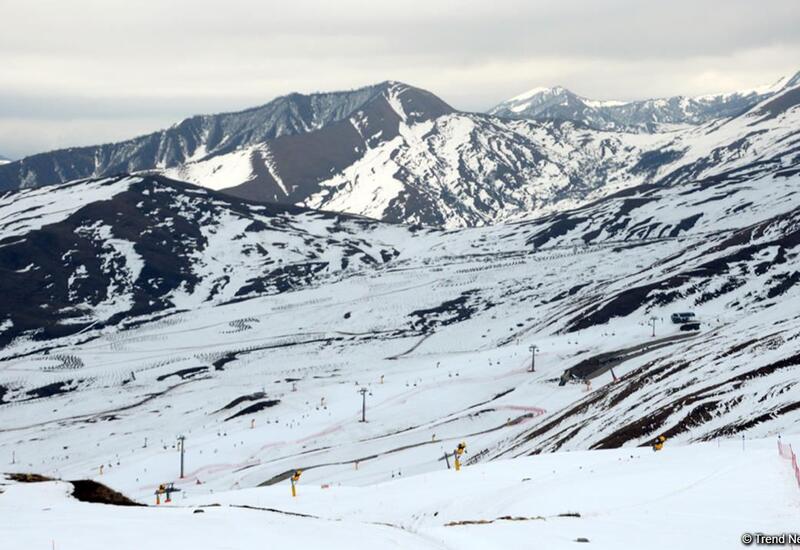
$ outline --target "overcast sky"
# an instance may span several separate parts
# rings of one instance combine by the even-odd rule
[[[431,90],[457,108],[483,111],[500,101],[531,88],[561,84],[582,95],[599,99],[630,99],[681,94],[701,94],[757,86],[800,71],[800,0],[582,0],[407,0],[387,2],[382,0],[0,0],[0,155],[16,157],[54,148],[122,139],[163,127],[193,114],[233,110],[261,104],[287,92],[347,89],[389,79],[399,80]]]

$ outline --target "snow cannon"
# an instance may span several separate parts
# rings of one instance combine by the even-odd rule
[[[179,489],[175,488],[173,483],[161,483],[155,492],[156,500],[156,506],[161,504],[160,496],[165,495],[164,503],[169,503],[172,501],[171,497],[172,493],[181,491]]]
[[[461,457],[466,451],[466,444],[462,441],[457,447],[454,452],[454,462],[456,471],[460,471],[461,465],[461,460],[460,462]]]
[[[291,477],[291,489],[292,497],[296,497],[296,485],[300,478],[302,474],[302,470],[298,468]]]
[[[666,437],[662,435],[655,439],[652,445],[653,451],[661,451],[666,441]]]

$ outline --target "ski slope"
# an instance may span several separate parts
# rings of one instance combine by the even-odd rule
[[[800,493],[787,462],[778,456],[774,439],[747,441],[744,447],[737,440],[667,447],[658,453],[642,449],[558,453],[465,467],[459,472],[447,469],[359,487],[338,483],[322,486],[301,477],[296,498],[290,497],[288,481],[272,487],[252,488],[198,496],[191,485],[161,507],[131,508],[78,502],[70,497],[71,486],[57,482],[26,484],[6,482],[0,486],[0,531],[10,550],[27,548],[138,549],[152,536],[165,547],[207,549],[250,548],[262,545],[335,548],[480,549],[573,548],[580,539],[593,548],[699,548],[710,550],[737,547],[743,533],[796,533]]]
[[[132,285],[109,286],[114,303],[157,303],[151,311],[114,320],[105,314],[109,296],[77,295],[73,306],[83,319],[78,323],[68,307],[53,313],[57,337],[19,332],[0,355],[1,416],[0,447],[7,458],[13,451],[23,468],[66,479],[96,475],[104,463],[104,478],[114,487],[140,499],[175,476],[175,437],[187,436],[187,481],[214,492],[269,483],[302,466],[311,482],[365,485],[442,468],[442,455],[461,439],[469,440],[475,462],[536,452],[645,444],[662,431],[681,444],[742,433],[755,438],[798,431],[797,384],[793,376],[800,325],[794,281],[798,206],[794,179],[731,179],[641,192],[552,217],[513,225],[457,231],[420,230],[314,213],[273,212],[165,181],[133,179],[107,182],[119,188],[110,205],[122,209],[144,201],[162,215],[169,204],[170,219],[196,220],[203,238],[183,243],[174,223],[158,225],[173,232],[177,262],[186,265],[196,279],[192,292],[139,277]],[[656,316],[659,337],[680,333],[668,320],[670,312],[697,308],[705,326],[699,334],[626,359],[615,371],[619,384],[608,373],[594,381],[590,392],[582,384],[557,385],[564,370],[597,355],[647,343],[652,337],[648,319]],[[94,207],[68,215],[69,231],[106,247],[109,238],[81,229],[95,226]],[[117,260],[145,272],[161,260],[148,244]],[[280,285],[253,289],[260,265],[272,265],[282,259]],[[35,229],[24,239],[15,231],[6,250],[40,240]],[[367,387],[368,423],[359,423],[361,387]],[[112,278],[123,269],[100,265],[93,279]],[[67,285],[77,267],[45,274]],[[759,205],[734,218],[728,212],[759,197]],[[21,311],[9,310],[5,330],[14,330]],[[105,209],[100,211],[116,239],[120,230]],[[529,373],[531,343],[537,345],[536,373]],[[42,270],[32,263],[20,277],[30,279]],[[60,258],[71,250],[49,250]],[[259,245],[268,255],[253,256]]]

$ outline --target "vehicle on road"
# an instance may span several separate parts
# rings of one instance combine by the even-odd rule
[[[674,313],[671,315],[671,319],[674,324],[680,324],[692,321],[694,321],[696,316],[693,312],[686,312],[682,313]]]

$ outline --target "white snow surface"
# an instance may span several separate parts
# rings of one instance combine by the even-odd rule
[[[197,184],[201,182],[203,186],[214,190],[218,190],[235,186],[248,181],[253,177],[253,169],[252,160],[254,155],[258,155],[262,148],[258,147],[246,147],[233,152],[204,159],[193,161],[174,167],[161,170],[162,174],[168,177]]]
[[[325,548],[483,549],[574,548],[578,539],[586,539],[593,549],[637,548],[646,540],[648,548],[725,549],[737,547],[744,533],[796,533],[800,494],[786,461],[778,456],[774,440],[748,441],[744,449],[738,441],[667,448],[659,453],[639,449],[551,454],[414,476],[362,487],[335,484],[330,487],[300,480],[297,498],[290,497],[288,484],[194,496],[192,485],[185,485],[173,502],[159,507],[133,508],[79,502],[71,497],[71,485],[60,482],[27,484],[0,482],[0,531],[7,549],[54,548],[92,550],[141,548],[143,540],[156,534],[159,546],[212,550],[261,547],[268,540],[270,547]]]
[[[590,199],[642,182],[645,176],[628,177],[628,173],[646,147],[669,142],[671,136],[598,132],[567,127],[562,132],[533,121],[489,121],[479,115],[451,114],[429,121],[411,125],[401,124],[399,136],[372,149],[345,170],[320,183],[321,190],[302,202],[304,206],[382,218],[391,204],[406,193],[418,193],[429,197],[444,219],[443,226],[449,228],[487,224],[530,217],[532,212],[540,214],[585,202],[586,197],[579,194],[571,201],[569,187],[574,177],[592,178],[600,169],[605,182]],[[410,211],[405,222],[422,223],[420,215]]]
[[[98,201],[107,200],[126,189],[135,178],[108,178],[97,180],[74,182],[28,190],[22,192],[0,196],[0,234],[4,238],[21,235],[46,225],[59,222],[87,204]]]

